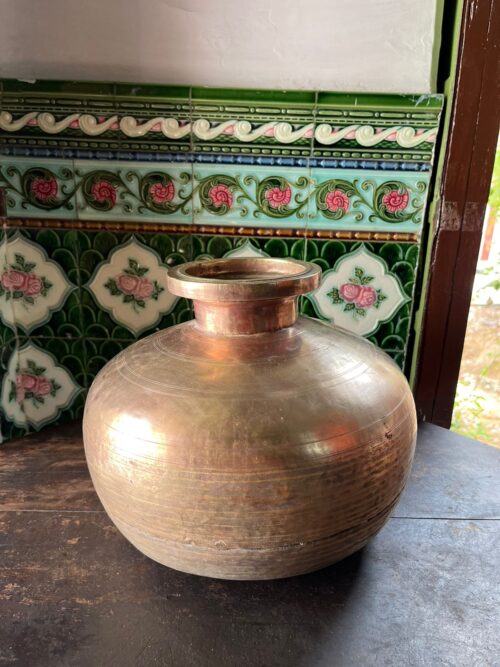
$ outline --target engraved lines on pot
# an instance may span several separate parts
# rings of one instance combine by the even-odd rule
[[[307,537],[304,542],[329,540],[333,535],[353,530],[352,520],[360,520],[359,525],[365,526],[368,515],[374,518],[393,506],[401,491],[401,482],[395,474],[393,493],[382,506],[377,500],[387,481],[386,477],[372,483],[369,492],[356,494],[357,502],[353,502],[352,494],[346,493],[346,487],[353,484],[349,473],[363,457],[363,473],[358,485],[363,489],[363,482],[388,466],[396,464],[404,453],[397,450],[406,447],[401,438],[395,443],[382,442],[382,451],[372,450],[368,456],[365,448],[357,448],[354,457],[342,456],[343,460],[336,459],[331,461],[335,468],[330,470],[330,476],[337,480],[337,484],[330,486],[328,495],[322,496],[327,506],[333,500],[337,511],[334,521],[328,522],[337,529],[325,536],[315,521],[308,523]],[[231,489],[234,485],[234,470],[233,472],[233,484],[229,484],[225,509],[213,505],[212,480],[204,479],[199,480],[207,493],[205,509],[216,511],[218,521],[231,529],[239,512],[231,509],[236,499],[231,493]],[[148,529],[158,538],[163,535],[171,544],[179,541],[170,539],[177,531],[180,506],[187,510],[185,502],[181,501],[176,507],[165,508],[163,517],[170,525],[154,521],[149,524]],[[282,526],[279,535],[268,535],[268,542],[264,550],[292,547],[297,543],[286,541],[294,538],[293,532],[284,531]],[[246,535],[245,546],[239,544],[242,550],[261,550],[262,541],[258,535],[252,536]],[[189,523],[195,526],[199,515],[204,510],[194,506],[189,506],[190,521],[184,521],[182,527]],[[181,475],[170,476],[171,482],[185,484],[191,482],[193,477],[182,480]],[[259,516],[266,513],[267,509],[254,506],[246,510]],[[151,509],[157,503],[142,497],[136,507],[143,503]],[[120,496],[110,485],[106,491],[107,500],[111,500],[110,496]],[[217,548],[217,543],[211,543],[204,540],[198,542],[198,546]],[[268,484],[269,480],[258,478],[247,480],[252,484]],[[305,513],[314,512],[313,506],[299,509],[303,517]],[[302,486],[303,494],[308,495],[307,489],[315,488],[308,483]],[[288,480],[300,481],[302,476],[285,476]],[[232,542],[232,534],[226,533],[226,546]],[[316,478],[317,483],[325,480],[323,474],[323,480]],[[304,475],[308,482],[311,476]],[[195,542],[191,541],[190,545],[194,546]],[[289,523],[288,528],[293,531]],[[94,466],[93,470],[98,473]]]
[[[335,432],[329,437],[313,440],[297,440],[293,443],[298,449],[314,445],[315,451],[315,461],[306,465],[290,462],[288,469],[290,479],[299,479],[304,472],[312,479],[322,474],[316,470],[324,467],[325,460],[335,460],[336,466],[343,458],[349,458],[349,453],[365,451],[368,446],[372,455],[376,455],[377,450],[388,445],[387,440],[373,439],[373,429],[382,421],[391,425],[386,430],[392,435],[402,432],[406,429],[410,419],[410,414],[401,415],[399,420],[394,420],[394,416],[406,399],[402,398],[387,414],[383,420],[375,419],[359,428]],[[163,459],[170,471],[175,468],[176,477],[180,479],[191,479],[189,465],[183,465],[171,456],[167,457],[166,453],[173,444],[178,444],[171,441],[152,440],[142,437],[141,440],[157,447],[165,448]],[[273,468],[268,461],[264,469],[252,468],[241,469],[240,475],[251,480],[256,477],[260,483],[272,482],[281,479],[275,475],[283,470],[279,467]],[[205,466],[197,470],[197,477],[205,482],[224,483],[227,476],[231,476],[234,472],[232,468],[223,468],[219,465],[215,468]],[[153,452],[149,455],[146,449],[134,452],[134,461],[135,469],[139,471],[142,459],[147,466],[152,460],[158,465],[158,456]],[[336,451],[334,444],[336,440],[348,438],[351,443],[353,434],[357,436],[362,440],[361,444],[354,446],[350,446],[348,452],[340,446]],[[140,387],[154,390],[154,383],[141,383]],[[120,435],[120,430],[113,426],[107,427]],[[166,395],[175,395],[175,392],[160,392]],[[331,383],[329,387],[338,386],[343,383]],[[355,380],[358,376],[349,376],[349,380]],[[129,376],[122,376],[128,380]],[[390,453],[395,453],[391,448]]]
[[[148,378],[141,373],[141,369],[132,367],[133,358],[129,358],[127,365],[123,364],[123,359],[118,359],[115,364],[120,364],[118,371],[128,381],[143,387],[146,383],[148,388],[162,394],[175,396],[180,393],[199,394],[202,399],[206,394],[224,396],[238,400],[239,394],[259,400],[266,400],[257,388],[254,393],[250,392],[246,386],[238,392],[233,386],[217,389],[212,386],[201,389],[197,381],[192,385],[175,384],[169,383],[164,380],[158,381]],[[363,360],[352,364],[347,371],[343,370],[342,374],[332,375],[331,370],[324,372],[323,387],[328,388],[338,386],[355,379],[366,372],[367,366]],[[176,335],[176,331],[172,330],[163,333],[161,337],[152,342],[154,350],[164,356],[173,359],[179,356],[164,344],[165,338]],[[314,381],[309,385],[301,384],[301,392],[314,391],[317,385]],[[184,354],[183,358],[193,362],[193,367],[201,361],[193,357],[187,357]],[[332,344],[318,349],[325,351],[337,347],[333,339]],[[233,366],[235,370],[239,367],[236,363],[228,363],[224,364],[228,370]],[[137,355],[141,354],[141,348],[136,348]],[[369,345],[361,340],[360,345]],[[141,347],[146,347],[147,343],[143,343]],[[300,354],[301,359],[306,355]],[[203,358],[203,364],[207,363]],[[220,367],[220,361],[216,364]]]

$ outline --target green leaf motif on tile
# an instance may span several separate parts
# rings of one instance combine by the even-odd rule
[[[412,193],[410,187],[399,181],[388,181],[379,186],[374,190],[373,201],[373,208],[375,212],[375,216],[370,216],[370,220],[374,220],[377,216],[386,222],[393,223],[399,223],[409,221],[419,224],[421,222],[424,204],[424,199],[416,197],[412,198]],[[428,186],[424,182],[418,181],[415,187],[417,194],[423,194]]]
[[[320,185],[316,190],[315,194],[317,207],[323,216],[332,220],[339,220],[345,216],[349,210],[356,206],[356,201],[354,198],[358,193],[356,185],[357,181],[351,182],[340,179],[331,179]],[[359,212],[354,215],[355,220],[360,220],[364,215]]]
[[[366,285],[373,281],[374,277],[372,276],[366,275],[364,269],[360,267],[355,267],[354,272],[354,277],[351,277],[349,280],[350,283],[360,285]]]
[[[150,280],[145,276],[149,272],[149,268],[140,266],[136,259],[129,257],[127,261],[127,265],[117,277],[113,278],[109,278],[104,285],[112,296],[122,296],[122,303],[133,305],[132,306],[137,313],[141,309],[146,308],[147,302],[151,300],[157,301],[160,294],[166,290],[156,280]]]
[[[36,407],[45,403],[45,397],[50,396],[54,398],[61,387],[55,380],[46,376],[47,369],[36,364],[32,359],[27,359],[25,367],[17,369],[15,381],[10,380],[10,387],[8,395],[9,402],[16,402],[21,404],[25,401],[29,401]]]
[[[119,296],[121,293],[116,283],[116,280],[110,278],[105,284],[104,287],[106,287],[110,292],[112,296]]]
[[[263,213],[272,218],[285,218],[295,214],[298,218],[303,218],[305,214],[301,211],[307,205],[307,198],[300,192],[293,195],[292,184],[285,178],[278,176],[267,177],[260,181],[254,176],[247,176],[244,180],[245,185],[251,185],[254,181],[256,185],[256,195],[257,207],[254,212],[254,216],[257,217]],[[309,182],[308,178],[302,176],[297,178],[294,184],[296,188],[300,190],[307,188]],[[296,205],[289,206],[292,201]]]
[[[96,210],[103,212],[109,211],[116,206],[119,188],[123,185],[122,180],[119,175],[111,171],[105,170],[95,170],[84,175],[80,184],[81,190],[87,204]],[[131,212],[132,209],[129,204],[125,203],[123,205],[124,212]],[[123,191],[120,196],[123,200]],[[125,187],[125,192],[129,189]]]
[[[186,205],[191,198],[190,193],[185,193],[181,186],[188,183],[192,177],[187,171],[180,174],[181,187],[177,191],[173,178],[168,174],[164,172],[151,172],[139,179],[139,188],[140,198],[143,204],[139,208],[139,212],[147,209],[157,213],[172,214],[180,209],[183,213],[187,213]],[[131,180],[136,177],[135,172],[129,172],[126,179]],[[177,194],[179,201],[177,202],[173,201]]]
[[[344,301],[340,296],[339,289],[337,288],[332,288],[332,289],[328,294],[328,295],[332,301],[333,304],[340,304],[344,303]]]
[[[36,301],[39,297],[46,297],[53,285],[47,278],[34,272],[37,266],[36,262],[29,262],[21,253],[14,253],[14,259],[15,261],[7,266],[5,271],[0,275],[0,297],[4,297],[6,301],[13,300],[22,302],[25,307],[35,305]]]
[[[365,317],[370,308],[378,309],[383,301],[387,300],[387,296],[382,290],[368,285],[374,280],[374,277],[366,274],[362,267],[355,267],[353,274],[348,280],[348,282],[343,284],[338,287],[333,287],[327,294],[334,305],[343,305],[343,312],[352,312],[353,316]]]
[[[59,208],[73,209],[72,199],[75,189],[73,182],[73,174],[71,170],[67,168],[61,169],[59,179],[51,170],[40,167],[34,167],[24,172],[21,179],[22,189],[26,201],[22,203],[23,208],[30,204],[47,211]],[[11,171],[20,173],[14,166]],[[70,184],[69,186],[62,181],[69,180]]]
[[[202,207],[211,213],[221,216],[227,214],[233,206],[234,200],[234,192],[242,189],[239,180],[235,177],[223,175],[213,175],[200,180],[198,186],[199,196]]]

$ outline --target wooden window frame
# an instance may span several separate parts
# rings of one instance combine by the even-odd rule
[[[414,392],[419,419],[445,427],[450,427],[476,269],[498,135],[500,111],[499,81],[500,0],[464,0],[454,90],[452,95],[449,131],[445,141],[445,157],[438,187],[438,197],[433,223],[431,261],[421,329],[414,388]]]

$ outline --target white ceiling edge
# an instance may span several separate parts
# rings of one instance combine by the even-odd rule
[[[432,62],[438,0],[251,0],[44,0],[1,0],[0,47],[0,76],[27,80],[46,79],[119,81],[227,87],[417,93],[433,93]]]

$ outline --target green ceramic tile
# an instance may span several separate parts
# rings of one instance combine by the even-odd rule
[[[28,340],[42,350],[53,355],[57,362],[69,371],[77,384],[83,388],[86,386],[86,370],[85,365],[86,361],[85,350],[85,341],[81,338],[68,338],[37,336],[30,336]]]
[[[395,232],[406,233],[421,233],[430,176],[429,172],[419,173],[391,172],[379,170],[324,169],[314,168],[311,170],[312,190],[309,212],[309,227],[316,229],[324,229]]]
[[[66,81],[58,80],[38,80],[32,83],[15,79],[3,79],[3,91],[6,96],[11,95],[26,95],[32,98],[41,97],[45,98],[62,97],[88,98],[91,97],[107,97],[112,98],[114,93],[114,84],[103,82]]]
[[[33,282],[38,283],[39,289],[34,291],[30,299],[26,300],[21,293],[17,293],[21,298],[14,300],[14,315],[17,327],[22,335],[42,336],[63,338],[80,337],[82,329],[79,289],[79,249],[76,239],[77,232],[45,229],[39,230],[24,229],[12,235],[9,244],[9,252],[10,260],[15,262],[18,254],[25,264],[24,268],[30,268],[28,277],[34,278]],[[11,270],[23,268],[12,264]],[[6,297],[0,297],[0,302]]]
[[[146,85],[142,84],[116,83],[114,87],[115,89],[115,97],[118,98],[139,100],[142,99],[150,101],[167,102],[171,100],[180,101],[189,101],[190,93],[190,86],[180,86],[149,84]]]
[[[323,271],[322,284],[317,296],[311,295],[308,299],[310,303],[304,306],[305,314],[323,318],[366,336],[385,351],[396,351],[401,354],[404,361],[411,329],[412,302],[418,257],[417,244],[379,243],[362,243],[308,240],[308,257],[322,266]],[[347,272],[344,268],[344,260],[348,261]],[[322,287],[325,294],[320,298]]]
[[[115,91],[115,105],[120,124],[120,150],[130,151],[137,150],[141,151],[186,152],[191,148],[189,87],[177,86],[137,86],[126,84],[117,84]]]
[[[105,218],[111,220],[138,219],[155,222],[161,221],[190,223],[192,218],[192,163],[166,163],[156,164],[135,162],[131,163],[110,161],[75,160],[74,165],[77,188],[76,196],[77,217],[82,220],[89,220]]]
[[[205,165],[196,164],[193,171],[195,196],[193,203],[195,224],[211,224],[253,227],[282,226],[304,228],[307,223],[309,185],[308,168],[274,168],[253,166]]]
[[[0,187],[4,188],[6,203],[7,217],[27,217],[60,218],[72,219],[76,217],[75,194],[75,185],[72,161],[61,159],[50,159],[36,160],[28,158],[20,158],[0,157]]]
[[[37,430],[50,423],[56,422],[64,411],[70,410],[77,396],[82,392],[83,388],[75,379],[72,369],[78,371],[82,380],[83,376],[79,370],[82,366],[81,361],[75,365],[76,357],[63,341],[50,350],[51,343],[45,339],[19,339],[19,345],[6,363],[1,392],[1,406],[5,419],[22,428],[27,424],[30,430]]]
[[[312,91],[283,91],[248,89],[226,88],[193,87],[191,91],[191,95],[194,106],[207,102],[220,102],[237,106],[241,104],[277,106],[281,107],[286,106],[302,106],[307,108],[313,109],[316,101],[316,93]]]
[[[193,89],[192,106],[192,124],[193,150],[197,152],[217,152],[308,157],[311,153],[314,116],[315,93],[305,92],[282,92],[266,91]]]
[[[4,442],[12,441],[25,436],[28,432],[28,428],[21,428],[10,422],[6,418],[5,419],[0,409],[0,446]]]
[[[87,386],[89,386],[100,369],[117,354],[137,340],[168,327],[188,321],[194,317],[191,303],[184,299],[179,299],[171,313],[162,318],[155,327],[148,330],[139,335],[136,339],[130,332],[111,321],[109,328],[89,327],[89,336],[83,341],[85,352],[85,368],[87,375]],[[97,313],[96,321],[103,323],[104,319],[101,313]],[[97,335],[100,331],[110,335],[101,338]]]
[[[11,341],[16,338],[17,333],[15,321],[13,304],[12,300],[6,300],[6,296],[4,284],[10,269],[7,257],[7,239],[8,237],[7,230],[0,230],[0,293],[4,293],[0,297],[0,349]]]
[[[16,327],[4,324],[4,322],[0,320],[0,347],[5,345],[14,340],[15,340],[17,333]]]
[[[193,235],[193,259],[216,259],[224,257],[274,257],[291,258],[304,260],[306,252],[306,240],[302,238],[278,238],[230,236]]]
[[[317,107],[327,106],[344,108],[363,109],[370,108],[374,109],[385,110],[404,111],[414,109],[425,112],[439,112],[443,105],[443,96],[436,94],[413,95],[409,94],[390,94],[350,93],[319,91],[317,98]]]
[[[437,138],[442,100],[442,96],[436,95],[413,96],[409,95],[363,95],[319,93],[315,124],[313,157],[374,159],[379,160],[409,160],[423,162],[431,162]]]
[[[86,336],[93,338],[105,338],[131,340],[166,326],[177,323],[190,316],[190,307],[186,302],[180,301],[168,292],[166,282],[167,268],[190,260],[192,256],[191,235],[175,234],[140,234],[101,232],[81,232],[81,248],[80,270],[82,278],[82,305],[83,327]]]

